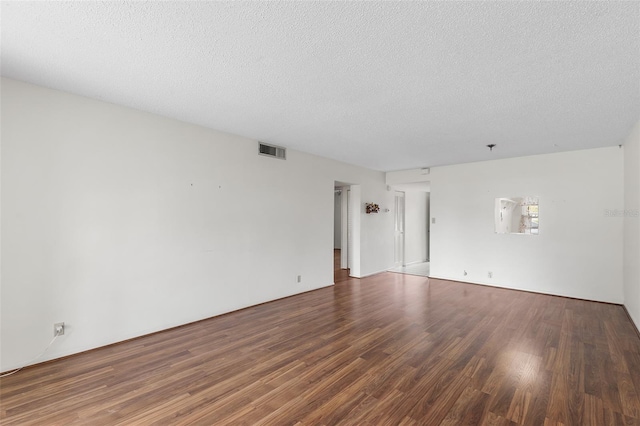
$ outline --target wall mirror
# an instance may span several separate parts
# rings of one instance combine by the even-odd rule
[[[539,197],[525,196],[523,197],[504,197],[495,199],[495,232],[501,234],[518,234],[535,235],[539,234]]]

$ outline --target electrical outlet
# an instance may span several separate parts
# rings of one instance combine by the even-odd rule
[[[302,280],[301,275],[297,275],[297,283],[301,283]]]
[[[488,278],[492,278],[493,276],[493,274],[490,270],[488,273]]]
[[[65,327],[64,321],[59,323],[55,323],[54,326],[54,336],[57,336],[64,335]]]

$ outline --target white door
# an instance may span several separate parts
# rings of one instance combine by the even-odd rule
[[[348,252],[350,249],[349,245],[348,232],[349,225],[348,220],[348,211],[349,207],[348,190],[346,187],[343,187],[341,197],[341,223],[342,221],[341,230],[341,252],[340,269],[349,269],[348,256]]]
[[[431,220],[430,215],[430,194],[429,192],[425,195],[427,195],[426,220],[426,228],[427,232],[426,241],[426,261],[430,263],[430,224]]]
[[[395,230],[394,235],[395,245],[395,267],[399,267],[404,266],[404,251],[405,211],[405,196],[404,192],[395,191]]]

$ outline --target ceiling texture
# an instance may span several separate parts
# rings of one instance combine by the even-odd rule
[[[378,170],[389,171],[607,146],[619,145],[640,116],[640,2],[282,2],[13,2],[1,1],[1,71],[4,76],[145,111]],[[496,144],[492,152],[485,145]]]

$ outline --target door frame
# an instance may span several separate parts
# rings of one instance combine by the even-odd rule
[[[404,267],[405,266],[405,214],[406,216],[405,207],[405,192],[396,190],[394,197],[394,267]]]

